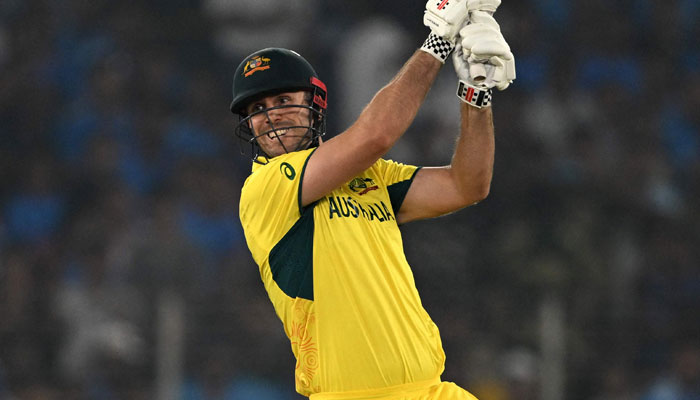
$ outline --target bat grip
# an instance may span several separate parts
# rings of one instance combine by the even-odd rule
[[[485,64],[479,63],[469,63],[469,70],[470,76],[475,83],[483,82],[486,78],[487,73],[486,72]]]

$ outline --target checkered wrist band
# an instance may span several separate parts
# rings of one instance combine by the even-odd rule
[[[438,36],[431,32],[420,49],[430,54],[436,58],[442,63],[444,64],[447,59],[452,51],[456,45]]]
[[[491,106],[492,98],[492,90],[489,88],[477,88],[464,81],[460,80],[458,85],[457,96],[462,101],[475,107],[480,108]]]

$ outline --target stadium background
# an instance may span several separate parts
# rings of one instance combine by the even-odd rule
[[[258,0],[48,1],[0,1],[0,399],[293,399],[293,357],[246,248],[237,216],[238,193],[250,163],[239,154],[228,107],[233,69],[244,56],[263,46],[295,48],[314,65],[329,88],[329,133],[341,132],[426,36],[420,1]],[[700,85],[700,1],[505,0],[497,16],[516,56],[518,79],[505,93],[495,93],[497,157],[491,196],[481,204],[446,218],[404,226],[405,247],[426,307],[440,328],[448,357],[444,379],[453,380],[485,399],[698,399],[700,375]],[[452,66],[446,67],[412,127],[389,157],[428,166],[448,162],[459,115]],[[696,397],[682,397],[669,390],[681,379]]]

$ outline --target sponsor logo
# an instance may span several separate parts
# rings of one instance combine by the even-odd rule
[[[375,184],[371,178],[358,178],[353,179],[348,186],[352,191],[359,194],[359,195],[363,195],[373,190],[377,190],[379,186],[375,185]]]
[[[442,10],[444,8],[448,5],[449,5],[449,1],[447,0],[443,0],[437,4],[437,8],[438,10]]]
[[[285,162],[283,162],[280,166],[280,171],[284,174],[287,179],[292,180],[295,178],[296,174],[295,170],[289,163]]]
[[[256,56],[247,61],[243,72],[245,77],[248,77],[256,72],[266,70],[270,68],[271,59],[263,56]]]

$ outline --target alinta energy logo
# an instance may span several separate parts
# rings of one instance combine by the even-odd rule
[[[348,185],[350,189],[354,192],[360,194],[358,195],[363,195],[373,190],[377,190],[378,186],[375,184],[371,178],[361,178],[357,177],[352,180]]]
[[[243,72],[245,77],[248,77],[256,72],[265,70],[270,69],[270,63],[271,59],[263,56],[256,56],[247,61]]]

